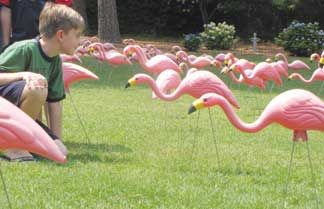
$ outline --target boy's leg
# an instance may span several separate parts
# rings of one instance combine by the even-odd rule
[[[20,108],[21,109],[32,118],[36,119],[39,114],[41,110],[41,108],[44,104],[46,100],[47,96],[47,88],[31,87],[25,84],[23,89],[22,94],[15,97],[19,100]],[[31,160],[34,158],[33,157],[28,151],[16,149],[8,149],[3,152],[5,156],[11,160]],[[24,81],[19,82],[14,82],[17,83],[17,88],[21,88],[22,83],[20,83]],[[19,91],[19,89],[16,90]]]

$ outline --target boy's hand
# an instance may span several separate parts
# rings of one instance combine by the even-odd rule
[[[29,72],[20,72],[19,74],[21,75],[22,79],[22,80],[26,81],[26,84],[29,89],[34,88],[41,88],[39,89],[47,88],[48,86],[46,78],[40,74]]]

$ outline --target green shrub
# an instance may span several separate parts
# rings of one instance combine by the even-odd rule
[[[183,43],[184,47],[190,51],[197,51],[200,47],[201,43],[201,39],[199,35],[193,34],[186,34],[184,35],[184,39]]]
[[[276,43],[281,46],[287,51],[295,55],[300,56],[309,56],[312,52],[318,51],[324,47],[324,34],[323,30],[320,30],[318,22],[312,23],[307,23],[307,24],[296,21],[293,21],[290,25],[281,32],[280,32],[275,40]]]
[[[233,25],[229,25],[225,22],[216,24],[213,22],[208,23],[210,24],[204,25],[204,32],[200,33],[203,42],[205,46],[209,49],[227,49],[231,48],[234,42],[235,31],[235,27]]]

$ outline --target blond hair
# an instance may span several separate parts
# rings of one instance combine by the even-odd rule
[[[67,6],[60,4],[56,4],[49,2],[48,1],[44,7],[40,15],[39,20],[39,29],[40,35],[45,37],[47,38],[51,38],[55,35],[58,30],[64,30],[62,31],[67,32],[73,29],[78,29],[83,30],[85,26],[84,20],[80,14],[71,8]]]

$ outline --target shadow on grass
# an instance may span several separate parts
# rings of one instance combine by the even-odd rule
[[[130,161],[132,160],[128,154],[133,152],[132,149],[128,148],[123,145],[119,144],[114,144],[110,145],[106,144],[91,144],[76,142],[67,142],[66,145],[68,148],[70,152],[68,157],[70,162],[76,161],[87,162],[94,162],[117,163],[126,163]]]

